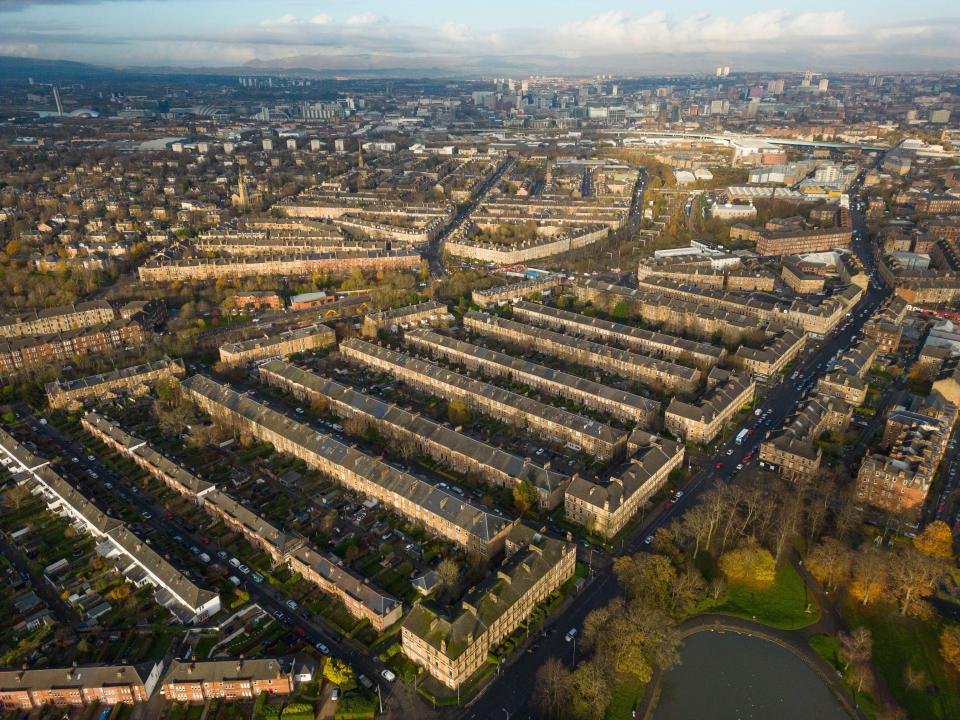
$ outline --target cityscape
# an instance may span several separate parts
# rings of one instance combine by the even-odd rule
[[[953,720],[960,711],[960,14],[938,0],[888,10],[867,5],[778,7],[742,0],[725,7],[657,9],[635,2],[502,4],[177,0],[17,0],[0,3],[0,570],[0,711],[3,720],[603,720],[758,719]]]

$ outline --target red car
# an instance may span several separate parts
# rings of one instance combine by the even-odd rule
[[[672,508],[674,504],[674,500],[667,500],[664,504],[664,509],[668,509]]]
[[[716,463],[715,467],[717,470],[721,470],[722,468],[722,463],[718,462],[719,463]]]

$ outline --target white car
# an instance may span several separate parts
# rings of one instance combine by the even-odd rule
[[[395,681],[396,677],[394,673],[388,669],[384,669],[380,674],[382,678],[386,681],[391,683]]]
[[[298,608],[298,604],[293,600],[291,599],[286,602],[287,607],[288,607],[292,610],[296,611]]]
[[[234,557],[229,560],[229,565],[230,565],[235,568],[239,568],[242,564],[240,560]]]

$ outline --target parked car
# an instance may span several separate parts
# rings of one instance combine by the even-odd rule
[[[318,641],[315,646],[318,651],[322,654],[328,656],[330,655],[330,651],[328,647],[324,644]],[[339,689],[335,688],[335,691]]]
[[[380,674],[383,679],[388,682],[394,682],[396,678],[395,674],[389,669],[383,669]]]
[[[572,628],[565,634],[565,642],[569,642],[573,641],[576,636],[577,636],[578,632],[577,628]]]

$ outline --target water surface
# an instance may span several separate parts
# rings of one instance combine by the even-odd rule
[[[660,700],[653,720],[811,720],[849,720],[849,716],[816,672],[792,652],[774,643],[762,639],[729,632],[700,632],[685,639],[680,664],[663,678]]]

